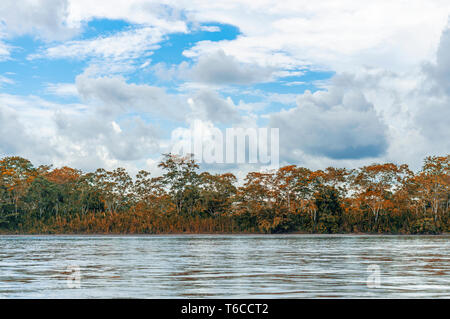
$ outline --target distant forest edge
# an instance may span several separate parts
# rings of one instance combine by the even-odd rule
[[[292,232],[315,233],[371,233],[436,234],[450,231],[450,184],[449,163],[450,155],[427,157],[420,172],[412,172],[407,165],[375,164],[357,169],[339,169],[331,167],[315,171],[293,165],[283,167],[275,171],[248,173],[242,185],[238,187],[236,177],[232,174],[212,174],[198,171],[199,167],[192,156],[182,157],[165,153],[163,159],[159,165],[165,173],[159,177],[152,177],[148,171],[140,171],[134,180],[122,167],[111,171],[99,169],[93,173],[87,173],[67,167],[53,169],[49,166],[34,167],[29,160],[19,157],[5,157],[0,162],[0,233],[33,234],[120,234],[205,233],[285,233]]]

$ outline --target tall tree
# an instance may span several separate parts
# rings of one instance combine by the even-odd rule
[[[178,155],[168,154],[163,154],[163,159],[159,165],[165,172],[162,177],[162,182],[168,190],[176,207],[176,211],[179,215],[183,212],[192,214],[194,207],[200,202],[199,191],[200,176],[197,172],[200,166],[196,163],[192,154],[183,157]]]

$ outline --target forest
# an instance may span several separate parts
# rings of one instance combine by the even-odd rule
[[[218,174],[201,172],[193,157],[164,154],[159,166],[165,172],[160,176],[152,176],[150,172],[142,170],[134,178],[122,167],[111,171],[101,169],[88,173],[69,167],[55,168],[44,165],[36,167],[28,160],[20,157],[5,157],[0,160],[0,233],[7,234],[158,234],[181,233],[376,233],[409,234],[436,234],[450,232],[450,188],[449,156],[428,156],[418,172],[411,171],[407,165],[398,165],[391,163],[370,165],[355,169],[329,168],[316,171],[293,165],[282,167],[275,171],[250,172],[240,184],[232,173]]]

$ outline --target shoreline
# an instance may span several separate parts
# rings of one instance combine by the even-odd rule
[[[99,233],[94,234],[84,233],[60,233],[56,234],[40,233],[30,233],[16,234],[0,233],[0,237],[31,237],[35,236],[48,237],[161,237],[190,236],[197,236],[201,237],[205,236],[240,236],[244,237],[251,236],[272,237],[279,236],[289,236],[322,237],[385,237],[389,236],[404,237],[412,236],[417,237],[450,237],[450,233],[432,234],[396,234],[362,233],[351,233],[329,234],[307,233],[294,233],[263,234],[265,233],[171,233],[149,234],[116,233],[105,234]]]

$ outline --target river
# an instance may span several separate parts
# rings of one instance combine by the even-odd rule
[[[0,298],[450,298],[450,236],[298,235],[169,235],[165,236],[0,236]]]

